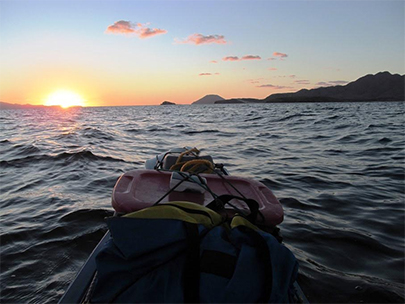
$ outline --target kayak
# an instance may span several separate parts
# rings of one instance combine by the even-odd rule
[[[258,181],[244,177],[233,176],[229,174],[224,165],[215,163],[210,155],[200,155],[199,149],[188,147],[171,149],[145,162],[145,169],[128,171],[119,178],[112,192],[112,206],[115,211],[114,216],[121,216],[149,208],[158,204],[163,205],[172,202],[190,202],[206,207],[219,199],[217,194],[233,198],[231,203],[219,211],[222,217],[231,218],[237,214],[248,215],[252,206],[247,206],[246,201],[251,200],[257,202],[258,212],[256,226],[263,230],[270,233],[281,242],[278,226],[283,220],[284,213],[281,205],[270,189]],[[69,286],[59,303],[90,303],[90,291],[97,280],[97,272],[96,257],[112,239],[112,234],[108,230]],[[294,303],[309,303],[297,282],[294,281]]]

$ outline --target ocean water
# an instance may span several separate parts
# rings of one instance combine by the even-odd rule
[[[401,102],[388,103],[330,103],[124,107],[20,110],[0,110],[1,303],[56,303],[107,229],[103,218],[112,214],[111,195],[116,180],[125,171],[143,167],[145,160],[174,147],[195,146],[212,155],[217,162],[225,164],[231,174],[254,178],[266,184],[280,200],[285,212],[285,221],[279,225],[286,245],[293,251],[300,263],[299,283],[311,303],[373,303],[404,302],[405,151],[405,104]]]

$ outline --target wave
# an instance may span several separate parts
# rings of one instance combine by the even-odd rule
[[[300,118],[306,116],[302,114],[297,114],[299,113],[295,114],[288,115],[282,118],[278,119],[279,122],[284,122],[282,121],[290,120],[294,118]]]
[[[112,141],[115,139],[113,135],[109,134],[108,133],[97,128],[87,127],[82,132],[84,137],[88,138],[92,138],[110,141]]]
[[[260,117],[255,117],[243,120],[245,121],[243,122],[247,122],[261,120],[265,118],[262,116],[258,116]]]
[[[216,129],[206,129],[208,130],[204,130],[196,131],[197,130],[184,131],[183,133],[187,135],[191,135],[207,133],[220,133],[220,131]]]
[[[50,155],[33,155],[22,158],[16,158],[11,160],[5,161],[6,160],[0,161],[0,168],[7,168],[12,167],[19,168],[23,167],[27,165],[38,164],[51,163],[57,161],[64,161],[65,164],[71,164],[77,162],[95,161],[110,162],[126,162],[125,160],[121,159],[114,158],[110,156],[99,156],[88,150],[85,149],[78,152],[63,152],[54,156]]]
[[[125,132],[134,133],[140,133],[143,131],[141,129],[133,128],[129,129],[126,129]]]
[[[12,142],[8,141],[3,141],[2,144],[5,148],[2,152],[5,154],[9,154],[19,156],[23,156],[41,153],[41,149],[40,149],[33,144],[13,144]]]

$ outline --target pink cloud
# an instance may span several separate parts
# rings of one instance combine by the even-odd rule
[[[132,23],[128,21],[121,20],[116,22],[112,25],[108,26],[105,32],[111,34],[125,34],[130,35],[132,34],[137,36],[140,38],[148,38],[156,35],[163,34],[167,33],[167,31],[162,29],[152,28],[147,27],[145,24],[137,23]]]
[[[107,27],[106,33],[119,34],[130,34],[135,32],[135,31],[132,24],[128,21],[121,20],[114,23],[114,24]]]
[[[257,55],[246,55],[242,57],[241,60],[261,60],[261,57]]]
[[[142,28],[139,30],[139,34],[138,34],[140,38],[148,38],[156,35],[163,34],[167,33],[167,31],[165,30],[153,28],[154,29],[148,28]]]
[[[308,80],[298,80],[294,81],[294,83],[304,85],[309,85],[310,83],[310,81]]]
[[[219,63],[215,60],[211,60],[213,61],[210,61],[210,63]]]
[[[272,71],[276,71],[278,69],[276,68],[268,68],[268,70]]]
[[[292,89],[292,87],[286,86],[281,86],[269,84],[263,84],[265,85],[260,85],[255,87],[262,88],[266,88],[281,89]]]
[[[238,61],[239,59],[239,57],[235,56],[229,56],[225,57],[221,60],[226,61]]]
[[[250,60],[261,60],[261,57],[257,55],[246,55],[240,58],[237,56],[228,56],[223,58],[222,60],[225,61],[233,61]]]
[[[201,34],[193,34],[183,41],[177,40],[174,42],[181,44],[193,44],[197,45],[204,44],[225,44],[227,43],[224,36],[222,35],[211,35],[205,36]]]
[[[319,82],[315,84],[318,86],[330,86],[343,85],[349,83],[346,81],[331,81],[327,82]]]
[[[220,73],[200,73],[199,76],[209,76],[216,75],[220,75]]]
[[[288,55],[284,53],[276,52],[274,52],[273,55],[274,56],[281,59],[288,57]]]
[[[331,81],[328,83],[335,85],[343,85],[348,83],[348,81]]]

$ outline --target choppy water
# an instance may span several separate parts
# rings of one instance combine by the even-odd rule
[[[143,167],[143,161],[170,148],[181,146],[196,146],[213,155],[216,161],[224,163],[232,174],[256,178],[266,184],[282,202],[285,212],[285,220],[280,226],[287,246],[294,252],[300,263],[300,283],[310,302],[334,303],[339,302],[404,302],[404,202],[405,142],[404,103],[310,103],[298,104],[121,107],[56,110],[0,110],[1,282],[1,302],[52,303],[57,301],[106,230],[103,218],[113,213],[110,204],[111,192],[118,177],[127,170]]]

